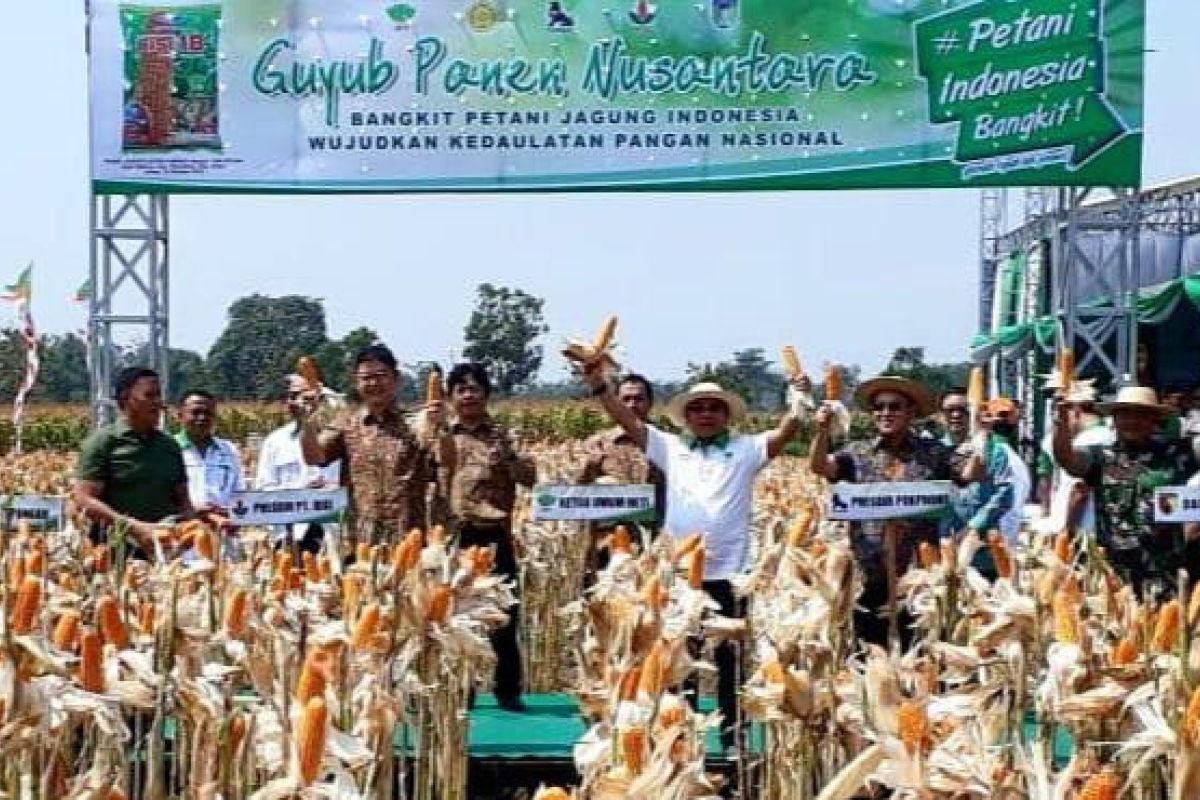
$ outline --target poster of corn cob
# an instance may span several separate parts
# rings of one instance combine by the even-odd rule
[[[544,0],[150,0],[146,3],[92,0],[89,24],[93,180],[97,191],[421,191],[633,188],[696,190],[1015,185],[1138,185],[1141,159],[1144,0],[705,0],[690,2]]]

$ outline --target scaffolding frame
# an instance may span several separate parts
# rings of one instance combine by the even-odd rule
[[[159,374],[165,398],[168,389],[169,317],[169,194],[101,195],[92,194],[90,215],[91,241],[89,265],[92,294],[90,299],[87,336],[92,422],[96,425],[112,421],[116,414],[116,404],[111,389],[117,370],[121,367],[122,352],[117,333],[127,331],[144,337],[151,365]]]

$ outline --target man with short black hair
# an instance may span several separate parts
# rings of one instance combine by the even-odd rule
[[[130,555],[148,559],[154,552],[154,525],[165,518],[192,515],[193,510],[188,494],[187,476],[178,443],[158,428],[163,407],[161,387],[157,372],[143,367],[131,367],[121,371],[116,379],[114,391],[120,416],[114,423],[101,427],[88,436],[81,447],[73,490],[74,503],[95,523],[90,535],[96,540],[104,540],[106,530],[116,525],[124,526],[132,545]]]
[[[970,410],[968,393],[966,387],[954,387],[943,394],[940,403],[941,420],[945,433],[942,441],[950,447],[956,447],[965,443],[970,437]]]
[[[214,512],[222,516],[227,515],[233,494],[245,490],[244,473],[239,451],[231,441],[214,436],[217,410],[217,401],[213,394],[205,390],[195,389],[183,393],[179,408],[181,427],[175,438],[180,447],[188,478],[189,497],[197,513]]]
[[[453,367],[447,377],[447,391],[455,415],[450,427],[457,465],[451,483],[451,503],[461,547],[477,546],[495,548],[495,573],[515,583],[519,581],[519,570],[513,538],[512,523],[517,485],[532,486],[536,480],[536,466],[532,458],[520,454],[510,432],[491,418],[487,406],[492,389],[486,367],[476,363],[461,363]],[[508,623],[492,632],[491,639],[497,658],[494,680],[494,690],[498,706],[517,713],[523,710],[521,661],[518,639],[518,608],[512,608]]]
[[[320,400],[319,387],[307,387],[304,393],[300,440],[303,457],[308,464],[326,466],[341,458],[350,500],[349,539],[373,542],[394,542],[413,528],[445,521],[427,515],[427,491],[438,482],[438,465],[452,472],[454,463],[453,441],[445,434],[426,445],[406,421],[396,401],[400,378],[396,357],[384,344],[373,344],[358,351],[353,360],[353,380],[362,404],[339,414],[328,428],[319,431],[311,415]],[[428,422],[435,427],[440,424],[443,412],[441,401],[426,404],[424,411]]]

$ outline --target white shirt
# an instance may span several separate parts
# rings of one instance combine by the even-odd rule
[[[181,435],[176,438],[180,445],[188,481],[188,493],[194,507],[210,505],[229,508],[233,493],[245,490],[243,469],[237,448],[229,440],[213,437],[203,454],[185,436]]]
[[[1004,449],[1006,466],[996,478],[998,483],[1008,483],[1013,489],[1012,506],[998,521],[999,529],[1009,543],[1016,544],[1024,510],[1032,489],[1032,481],[1028,468],[1015,449],[1008,444],[1002,442],[997,444]]]
[[[1056,532],[1066,527],[1070,496],[1075,485],[1082,481],[1063,470],[1056,461],[1051,485],[1052,490],[1049,514],[1043,525],[1046,531]],[[1078,433],[1072,440],[1072,446],[1077,449],[1093,446],[1109,446],[1115,441],[1115,432],[1105,425],[1095,425]],[[1077,524],[1077,530],[1090,535],[1095,529],[1095,511],[1092,493],[1089,492]],[[1052,433],[1047,435],[1043,443],[1043,448],[1053,459]]]
[[[303,458],[296,423],[289,423],[270,433],[263,441],[260,447],[255,478],[255,488],[262,490],[304,488],[320,477],[326,487],[337,487],[340,481],[340,461],[336,461],[324,467],[307,464]]]
[[[745,570],[750,547],[750,526],[754,479],[768,461],[766,433],[750,436],[732,434],[726,447],[711,446],[691,448],[683,438],[647,426],[647,458],[664,473],[666,485],[666,505],[663,527],[675,538],[682,538],[694,533],[703,533],[706,552],[704,580],[725,580]]]

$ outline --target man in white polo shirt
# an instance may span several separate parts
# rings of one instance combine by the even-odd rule
[[[204,390],[190,390],[183,396],[180,408],[180,420],[183,427],[175,437],[182,451],[187,476],[189,497],[197,512],[211,511],[223,515],[227,514],[233,494],[245,489],[243,469],[237,448],[230,441],[213,436],[217,405],[214,395]]]
[[[597,367],[584,367],[584,378],[609,415],[647,455],[648,459],[663,472],[667,488],[663,529],[675,539],[695,533],[702,533],[706,556],[703,588],[719,604],[722,615],[739,618],[745,611],[735,597],[731,579],[748,568],[753,485],[756,475],[795,436],[800,422],[794,410],[787,412],[775,430],[755,435],[739,435],[730,429],[747,415],[744,399],[712,382],[698,383],[671,400],[667,414],[684,435],[669,434],[643,421],[617,399]],[[739,667],[736,647],[722,643],[714,653],[718,675],[718,705],[723,717],[721,734],[724,747],[733,747],[737,737],[738,679]],[[798,378],[795,388],[807,390],[804,378]]]

